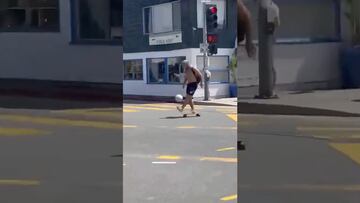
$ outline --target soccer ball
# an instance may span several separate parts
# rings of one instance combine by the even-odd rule
[[[176,102],[182,102],[183,100],[183,96],[179,94],[178,93],[175,97]]]

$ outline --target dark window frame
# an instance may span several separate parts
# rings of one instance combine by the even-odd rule
[[[80,23],[79,16],[79,0],[70,0],[71,10],[71,40],[70,44],[75,45],[112,45],[116,46],[123,45],[123,36],[118,39],[81,39],[79,36],[79,28],[80,26],[79,21]],[[111,23],[112,10],[110,8],[109,17],[109,23]],[[111,5],[111,0],[107,0]],[[109,29],[111,29],[111,25],[110,24]],[[106,1],[105,0],[101,0],[104,1]]]
[[[123,61],[124,63],[124,80],[129,81],[143,81],[144,79],[143,63],[143,59],[127,59]],[[127,61],[137,61],[141,62],[141,71],[142,75],[141,79],[137,79],[135,78],[135,74],[134,72],[130,73],[132,74],[132,78],[130,79],[125,79],[125,73],[126,75],[125,66],[125,62],[129,62]]]
[[[182,84],[180,80],[180,82],[170,82],[169,80],[169,76],[168,59],[171,58],[180,58],[184,60],[186,60],[186,56],[169,56],[165,57],[158,57],[146,58],[146,71],[147,75],[146,79],[146,83],[150,85],[171,85],[178,85]],[[150,60],[152,60],[153,59],[164,59],[165,70],[164,71],[163,82],[150,82],[150,68],[149,63],[150,65]]]
[[[142,16],[143,34],[146,35],[159,35],[168,33],[172,33],[181,32],[182,28],[182,21],[181,4],[181,0],[174,0],[176,1],[171,1],[166,3],[158,4],[145,7],[142,8]],[[172,14],[173,20],[172,25],[173,23],[172,31],[159,32],[157,33],[152,32],[151,27],[152,27],[152,19],[153,18],[149,17],[147,19],[146,21],[145,10],[146,9],[150,9],[149,15],[151,16],[153,11],[152,8],[156,6],[162,5],[164,4],[172,4]],[[180,20],[179,24],[180,28],[179,29],[175,29],[174,16],[174,3],[179,3],[180,14],[179,19]],[[147,20],[151,21],[151,22],[146,23]],[[147,26],[146,25],[150,26],[147,28],[146,28]]]
[[[32,6],[24,7],[11,7],[4,9],[0,9],[0,13],[1,15],[1,11],[16,10],[24,10],[25,12],[25,21],[30,21],[28,22],[32,21],[26,18],[28,17],[32,18],[34,17],[30,14],[35,10],[56,10],[57,24],[54,28],[39,28],[31,27],[31,25],[27,25],[24,27],[16,27],[11,29],[5,28],[1,28],[0,26],[0,32],[7,33],[58,33],[62,30],[60,30],[61,25],[60,12],[60,0],[55,0],[56,4],[54,8],[54,6],[38,6],[30,7]]]

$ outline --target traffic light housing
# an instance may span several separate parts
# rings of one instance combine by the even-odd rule
[[[217,19],[218,21],[217,13],[217,9],[216,5],[206,5],[206,12],[207,32],[210,33],[215,32],[218,26]]]
[[[217,34],[209,34],[207,35],[208,49],[208,54],[211,55],[217,54],[217,48],[216,44],[218,40],[218,38]]]
[[[217,13],[217,9],[216,5],[206,5],[206,22],[207,36],[208,50],[208,54],[211,55],[217,54],[217,48],[216,44],[218,40],[217,29],[218,25],[217,20],[218,20]]]

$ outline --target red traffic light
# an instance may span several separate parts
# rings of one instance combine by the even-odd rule
[[[210,43],[216,43],[218,39],[218,36],[214,34],[209,34],[211,35],[207,35],[207,42]]]
[[[217,7],[213,6],[209,8],[209,9],[212,14],[216,14],[217,12]]]

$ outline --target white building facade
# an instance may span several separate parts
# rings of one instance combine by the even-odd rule
[[[104,83],[121,84],[123,74],[122,51],[122,0],[87,0],[83,1],[75,0],[25,0],[9,1],[1,0],[0,5],[0,62],[0,79],[29,79],[59,81],[70,81]]]
[[[200,52],[200,43],[202,43],[203,13],[203,7],[200,0],[195,1],[191,0],[178,0],[174,1],[154,0],[145,2],[140,0],[126,1],[124,8],[125,15],[124,28],[125,32],[124,40],[124,95],[159,96],[172,97],[178,94],[185,94],[185,90],[182,88],[183,76],[183,69],[180,64],[182,60],[188,60],[194,66],[201,70],[203,69],[203,53]],[[231,78],[228,67],[232,55],[234,51],[236,31],[236,10],[234,6],[237,2],[230,0],[213,0],[209,3],[217,6],[218,10],[219,37],[218,48],[218,53],[209,59],[209,69],[212,74],[210,82],[210,97],[229,97],[229,86]],[[205,91],[199,88],[193,97],[203,97]]]

